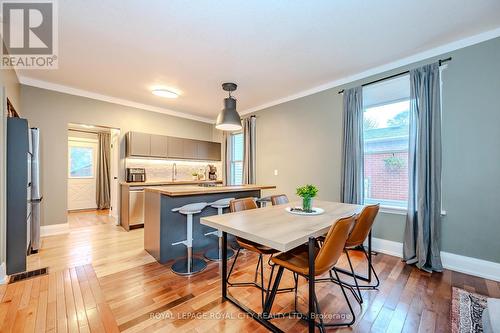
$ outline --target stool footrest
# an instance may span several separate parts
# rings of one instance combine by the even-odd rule
[[[173,246],[181,244],[187,246],[188,246],[188,240],[184,240],[184,241],[175,242],[171,244]]]

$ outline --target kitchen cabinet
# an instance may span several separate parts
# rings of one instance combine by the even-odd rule
[[[199,159],[198,152],[198,142],[197,140],[187,139],[182,139],[184,140],[183,145],[183,158],[186,159],[192,159],[196,160]]]
[[[168,148],[167,150],[168,154],[167,157],[177,159],[177,158],[181,159],[184,158],[184,149],[183,151],[184,143],[184,139],[180,138],[173,137],[169,137],[167,138],[168,146],[167,144]]]
[[[126,157],[148,157],[173,159],[196,160],[221,161],[221,143],[207,141],[165,136],[159,135],[136,132],[128,132],[126,138]]]
[[[151,135],[149,134],[137,132],[128,132],[126,140],[127,156],[132,156],[149,157],[151,150]]]
[[[199,141],[197,145],[197,153],[198,159],[205,160],[221,161],[221,146],[219,143],[213,142],[203,141]]]
[[[150,156],[155,157],[167,158],[168,156],[167,151],[168,153],[168,141],[166,136],[152,134],[151,136],[150,134]]]

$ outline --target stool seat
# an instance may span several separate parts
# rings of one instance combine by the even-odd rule
[[[189,214],[194,214],[199,213],[209,204],[205,202],[201,202],[199,203],[195,203],[184,205],[184,206],[172,209],[172,212],[179,212],[186,215]]]
[[[234,200],[236,198],[223,198],[208,204],[209,205],[214,208],[225,208],[229,207],[230,201]]]

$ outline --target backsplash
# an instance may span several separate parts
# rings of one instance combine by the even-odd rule
[[[168,181],[172,180],[172,166],[176,162],[177,174],[176,180],[192,180],[193,178],[192,174],[195,172],[204,174],[208,164],[216,165],[217,171],[217,178],[222,179],[222,162],[206,161],[207,162],[196,161],[179,161],[146,159],[127,158],[125,162],[126,168],[146,168],[146,177],[147,181]]]

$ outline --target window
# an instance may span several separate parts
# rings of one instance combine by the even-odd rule
[[[243,184],[243,141],[244,143],[243,137],[243,133],[235,133],[231,135],[231,153],[230,166],[231,170],[230,173],[231,179],[230,183],[235,185],[239,185]]]
[[[407,208],[408,194],[408,163],[409,129],[410,86],[409,75],[384,81],[380,83],[367,86],[363,88],[364,115],[363,120],[364,144],[364,200],[365,204],[379,203],[383,206],[392,207]]]
[[[94,169],[93,164],[94,166],[94,149],[91,147],[81,147],[73,146],[69,148],[69,157],[70,161],[69,176],[71,178],[92,178]]]

